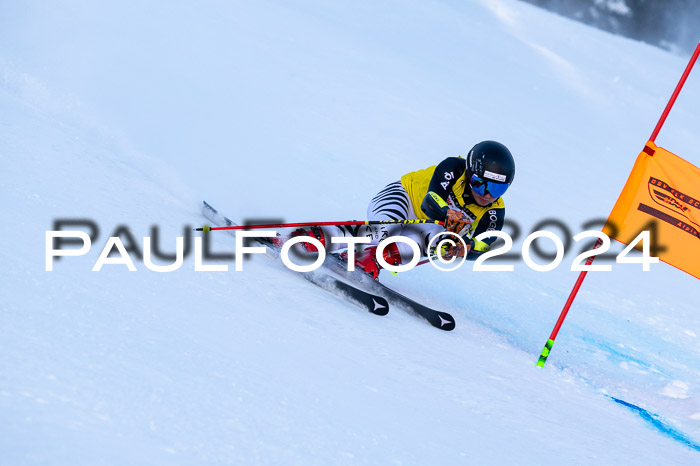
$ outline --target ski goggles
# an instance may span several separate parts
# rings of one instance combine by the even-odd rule
[[[481,196],[490,195],[494,198],[499,198],[504,194],[510,185],[507,183],[500,183],[492,181],[487,181],[475,174],[473,174],[470,181],[470,186],[475,192]]]

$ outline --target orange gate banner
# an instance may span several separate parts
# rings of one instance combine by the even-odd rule
[[[653,256],[700,279],[700,169],[674,154],[649,141],[638,157],[630,175],[602,231],[608,236],[628,245],[642,231],[649,230]]]

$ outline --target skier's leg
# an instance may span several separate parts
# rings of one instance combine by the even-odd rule
[[[368,220],[413,220],[417,219],[411,199],[402,184],[398,181],[388,185],[371,200],[367,212]],[[435,234],[444,230],[440,225],[426,224],[409,224],[407,225],[375,225],[369,226],[369,234],[374,244],[378,244],[382,239],[392,236],[403,236],[414,240],[419,246],[422,257],[428,257],[427,248],[429,240]],[[408,263],[413,256],[412,248],[406,243],[396,242],[402,263]]]
[[[324,244],[328,252],[333,252],[347,247],[345,243],[332,243],[330,237],[369,237],[372,242],[368,244],[375,245],[388,236],[401,234],[404,225],[377,225],[347,226],[341,225],[339,226],[326,226],[320,227],[320,236],[318,230],[313,233],[310,229],[298,230],[295,235],[313,235]],[[367,220],[407,220],[416,218],[408,194],[399,181],[386,186],[372,198],[367,210]],[[368,246],[358,246],[359,251]]]

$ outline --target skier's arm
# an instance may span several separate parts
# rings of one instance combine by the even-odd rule
[[[465,159],[454,157],[449,157],[437,165],[429,185],[428,192],[424,198],[421,205],[421,209],[430,219],[442,221],[446,220],[447,211],[450,209],[445,201],[449,195],[456,181],[466,169],[466,163]]]
[[[503,228],[505,216],[505,208],[498,208],[487,211],[481,218],[474,231],[472,238],[475,238],[483,232],[498,230],[500,231]],[[491,245],[497,238],[495,237],[488,237],[480,241],[473,239],[469,240],[474,242],[471,246],[470,250],[467,256],[467,260],[475,260],[482,254],[488,251]]]

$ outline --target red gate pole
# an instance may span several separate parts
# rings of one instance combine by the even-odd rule
[[[699,42],[684,72],[673,93],[649,139],[650,141],[655,142],[656,138],[679,94],[685,82],[700,54],[700,42]]]
[[[558,333],[578,292],[586,276],[588,271],[584,270],[580,274],[567,300],[550,336],[545,345],[537,362],[537,366],[543,367],[551,350]],[[586,261],[585,265],[591,266],[595,256],[590,256]],[[602,245],[602,240],[599,238],[595,244],[594,250],[598,248]]]
[[[580,274],[563,308],[551,334],[544,347],[537,362],[537,366],[543,367],[550,353],[557,335],[588,272],[584,270]],[[700,44],[699,42],[688,64],[651,135],[649,140],[654,142],[678,96],[700,54]],[[586,265],[591,265],[595,256],[591,256],[586,260]],[[602,240],[599,238],[594,247],[594,250],[602,245]]]

